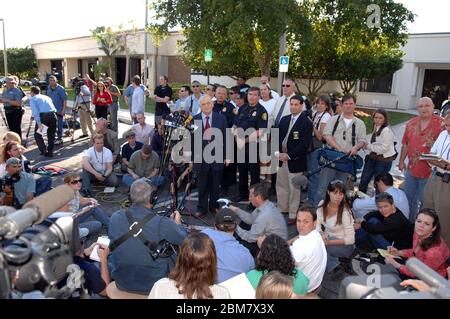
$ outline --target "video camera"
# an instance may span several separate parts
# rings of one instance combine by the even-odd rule
[[[46,218],[74,197],[74,191],[67,185],[62,185],[26,203],[23,209],[17,210],[4,206],[0,207],[0,298],[11,298],[14,293],[25,293],[38,290],[47,298],[67,298],[78,292],[83,291],[83,272],[74,264],[73,256],[80,248],[80,241],[77,220],[72,217],[62,217],[53,222]]]
[[[416,291],[412,291],[408,288],[406,289],[400,286],[400,282],[397,274],[381,273],[375,274],[375,267],[371,268],[372,275],[362,274],[359,276],[350,276],[345,278],[341,283],[339,295],[339,299],[430,299],[450,299],[450,282],[415,257],[406,260],[406,266],[417,278],[421,280],[430,287],[430,291],[422,292]],[[372,287],[372,283],[377,283],[377,287]]]
[[[0,191],[4,189],[5,186],[14,187],[14,183],[18,182],[20,180],[20,176],[19,174],[15,174],[11,176],[5,176],[2,178],[0,178]]]

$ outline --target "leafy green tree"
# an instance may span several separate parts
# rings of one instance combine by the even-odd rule
[[[239,0],[223,0],[219,1],[209,0],[154,0],[152,6],[156,13],[155,22],[152,27],[158,29],[160,34],[166,33],[174,27],[181,26],[186,39],[180,43],[180,51],[185,62],[195,69],[204,71],[208,70],[210,74],[219,75],[241,76],[247,78],[258,75],[271,73],[271,67],[278,56],[279,37],[290,28],[300,31],[306,26],[306,20],[293,14],[303,13],[296,0],[261,0],[257,1]],[[204,49],[211,49],[213,53],[213,61],[208,64],[204,62]]]
[[[121,40],[121,36],[110,27],[100,26],[91,30],[92,37],[96,40],[100,50],[104,52],[107,58],[108,67],[109,71],[109,76],[113,75],[112,61],[112,57],[117,53],[123,50],[123,44]]]
[[[364,78],[368,79],[391,74],[401,68],[403,52],[399,48],[407,42],[407,30],[406,23],[414,21],[414,15],[402,5],[391,0],[317,0],[306,2],[310,17],[312,34],[308,43],[302,42],[294,37],[288,38],[289,42],[290,53],[293,57],[292,71],[295,77],[307,79],[308,94],[315,96],[325,83],[324,79],[331,80],[338,80],[344,93],[355,92],[357,80]],[[370,5],[376,4],[380,10],[378,17],[376,12],[368,9]]]
[[[25,48],[11,48],[7,49],[8,73],[16,75],[21,78],[25,78],[29,79],[37,75],[37,62],[34,51],[30,46]],[[4,50],[0,50],[0,74],[4,75],[3,51]]]

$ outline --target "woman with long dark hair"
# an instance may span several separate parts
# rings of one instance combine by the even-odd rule
[[[313,128],[313,138],[311,144],[311,150],[307,157],[307,168],[309,172],[315,170],[319,167],[318,156],[319,149],[323,147],[324,140],[323,135],[324,130],[326,125],[331,118],[332,114],[330,103],[330,99],[326,95],[322,95],[317,98],[316,103],[316,110],[312,116]],[[308,200],[311,204],[315,203],[315,198],[317,191],[319,180],[319,174],[314,174],[308,178]]]
[[[224,287],[215,284],[217,280],[217,258],[214,243],[206,234],[200,233],[192,233],[184,241],[175,265],[168,278],[163,278],[156,282],[153,287],[148,298],[151,299],[209,299],[213,298],[224,299],[230,299],[229,291]]]
[[[257,289],[259,283],[263,275],[267,274],[272,271],[278,271],[283,274],[293,277],[293,289],[295,294],[300,295],[306,294],[308,290],[309,280],[303,273],[301,270],[295,267],[295,262],[292,256],[286,241],[277,235],[272,234],[266,237],[263,241],[257,257],[255,268],[247,273],[247,277],[254,289]]]
[[[365,147],[369,152],[365,159],[365,163],[361,178],[359,185],[359,190],[364,193],[367,193],[368,185],[374,176],[383,173],[388,173],[396,156],[396,152],[394,146],[395,138],[394,134],[388,125],[389,125],[387,112],[383,109],[377,109],[373,115],[373,130],[370,143]]]
[[[107,91],[103,82],[99,81],[98,83],[97,81],[97,87],[96,92],[94,96],[93,102],[95,106],[95,112],[97,119],[102,118],[107,119],[108,110],[108,106],[112,103],[112,97],[109,91]]]
[[[354,249],[355,238],[354,221],[351,210],[351,208],[345,198],[345,185],[341,180],[331,181],[328,187],[325,199],[319,206],[317,210],[317,217],[316,230],[320,232],[325,244],[327,252],[327,272],[331,271],[339,265],[339,258],[349,258]]]
[[[402,257],[407,259],[413,257],[417,258],[432,269],[444,277],[448,276],[446,266],[450,253],[449,249],[445,242],[441,236],[441,227],[438,214],[432,209],[425,208],[420,210],[416,218],[413,237],[413,245],[412,249],[398,250],[393,247],[389,247],[388,250],[391,255]],[[385,262],[390,264],[399,270],[400,273],[409,277],[414,278],[414,274],[410,272],[406,266],[399,263],[392,257],[389,256],[385,258]]]

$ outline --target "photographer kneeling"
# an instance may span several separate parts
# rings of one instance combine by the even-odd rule
[[[13,206],[20,209],[25,203],[33,199],[35,191],[36,185],[33,175],[22,171],[22,162],[19,158],[12,157],[7,160],[6,165],[6,174],[2,178],[2,187],[0,199],[0,204],[5,205]]]
[[[110,246],[112,253],[111,258],[112,264],[111,275],[119,291],[148,295],[155,282],[167,276],[171,269],[175,264],[176,254],[165,255],[164,253],[160,254],[152,247],[159,248],[164,241],[170,245],[181,246],[187,234],[185,228],[181,226],[181,215],[177,212],[173,215],[173,219],[155,214],[151,200],[151,196],[153,189],[145,180],[140,179],[131,184],[130,193],[132,205],[127,211],[119,210],[111,216],[108,234],[112,244]],[[132,236],[118,245],[117,240],[127,233],[138,223],[146,217],[150,219],[142,226],[138,236]]]

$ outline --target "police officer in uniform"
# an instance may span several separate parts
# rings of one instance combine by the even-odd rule
[[[247,95],[248,101],[248,105],[245,105],[239,109],[239,113],[235,119],[233,127],[233,133],[236,137],[236,142],[239,154],[240,153],[245,150],[245,160],[243,163],[239,161],[240,156],[238,155],[239,187],[239,196],[233,200],[237,202],[248,200],[249,191],[248,180],[248,174],[250,171],[251,181],[251,185],[253,185],[260,182],[260,172],[258,146],[252,145],[251,144],[256,143],[259,138],[267,128],[268,115],[266,109],[259,103],[260,95],[260,91],[258,87],[251,87],[248,91]],[[238,128],[245,130],[252,128],[255,130],[249,135],[243,135],[242,132],[239,132]],[[248,154],[251,150],[252,154]],[[257,155],[253,153],[257,151]]]
[[[227,128],[232,128],[235,118],[237,114],[237,110],[231,103],[226,100],[228,93],[228,91],[226,87],[222,85],[218,85],[216,89],[216,100],[214,104],[213,111],[223,115],[226,119],[227,123]],[[221,189],[222,193],[228,192],[228,187],[236,183],[236,163],[231,163],[225,167],[222,177],[221,184]]]

